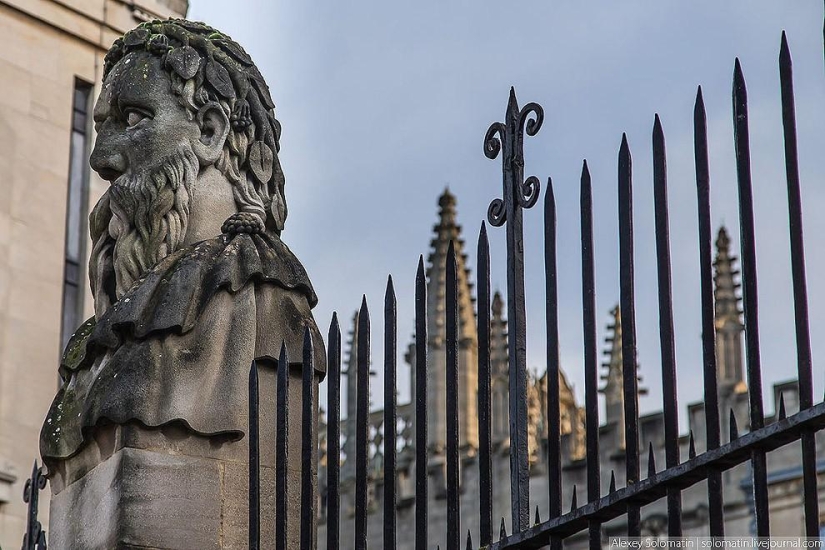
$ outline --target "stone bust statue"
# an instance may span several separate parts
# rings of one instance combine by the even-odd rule
[[[182,20],[146,22],[116,41],[106,56],[102,89],[93,112],[97,137],[90,166],[111,184],[89,216],[92,245],[89,274],[96,312],[71,338],[59,366],[62,383],[41,431],[41,454],[52,476],[83,450],[100,426],[133,424],[149,429],[173,425],[199,436],[241,441],[247,424],[247,377],[252,359],[275,359],[284,341],[292,359],[299,360],[305,326],[311,329],[315,349],[316,373],[320,379],[325,369],[323,341],[310,312],[317,300],[304,268],[280,238],[287,215],[283,175],[278,157],[280,130],[267,84],[247,53],[227,36],[203,24]]]

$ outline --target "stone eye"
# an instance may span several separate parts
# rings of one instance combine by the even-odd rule
[[[143,112],[135,110],[129,110],[125,112],[126,116],[126,121],[128,126],[132,127],[136,125],[146,118],[148,118],[147,114]]]

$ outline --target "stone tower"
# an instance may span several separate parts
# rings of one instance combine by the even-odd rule
[[[355,457],[356,453],[356,428],[357,382],[356,378],[357,364],[357,346],[359,313],[357,310],[353,316],[349,345],[349,354],[346,365],[346,371],[341,374],[346,375],[346,422],[344,432],[344,441],[342,449],[346,458]],[[345,460],[342,466],[341,475],[341,480],[355,480],[355,460]]]
[[[745,390],[743,367],[742,339],[744,330],[740,300],[737,294],[737,288],[741,286],[735,279],[739,272],[735,266],[736,257],[730,254],[730,239],[724,226],[719,230],[716,242],[717,254],[714,262],[715,272],[714,276],[715,290],[715,320],[717,365],[720,390],[724,395],[733,392],[739,393]]]
[[[604,353],[607,360],[602,366],[607,370],[601,375],[601,379],[605,381],[605,385],[600,391],[605,397],[605,425],[614,424],[617,443],[624,447],[625,432],[624,411],[624,398],[622,390],[623,384],[623,357],[621,344],[622,330],[620,309],[617,304],[611,311],[612,321],[607,327],[610,333],[605,340],[608,346]]]
[[[601,379],[605,381],[605,385],[600,391],[605,397],[605,425],[614,425],[617,448],[623,449],[625,445],[625,430],[624,407],[623,378],[622,330],[621,311],[618,303],[611,311],[612,321],[607,327],[610,333],[604,340],[608,345],[604,352],[607,360],[602,366],[607,370],[601,375]],[[647,395],[647,390],[641,386],[642,377],[637,375],[638,381],[638,396]]]
[[[428,345],[429,365],[427,402],[429,415],[428,442],[431,457],[436,460],[444,455],[446,447],[446,357],[445,342],[446,334],[444,302],[446,287],[446,256],[450,241],[454,241],[458,277],[459,387],[458,405],[460,413],[459,423],[460,445],[461,449],[478,448],[477,420],[477,333],[472,294],[460,225],[456,223],[456,198],[446,189],[439,199],[439,221],[435,226],[427,268]]]

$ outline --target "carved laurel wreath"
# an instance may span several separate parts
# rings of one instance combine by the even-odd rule
[[[145,22],[115,41],[104,60],[104,79],[118,61],[130,52],[144,50],[161,57],[164,66],[185,80],[195,79],[196,88],[206,85],[215,96],[227,100],[232,106],[230,121],[234,131],[243,131],[255,122],[255,138],[248,150],[247,165],[255,178],[262,186],[273,187],[268,193],[271,197],[271,210],[278,232],[282,229],[286,214],[286,205],[283,199],[283,176],[275,172],[275,155],[279,151],[280,125],[274,115],[275,106],[266,82],[251,58],[242,47],[226,35],[202,23],[179,19]]]

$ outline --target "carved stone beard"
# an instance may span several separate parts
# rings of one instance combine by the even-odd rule
[[[109,206],[111,213],[107,229],[102,236],[111,246],[98,247],[98,242],[94,244],[92,263],[96,262],[95,254],[110,255],[110,258],[101,258],[107,265],[110,261],[115,280],[115,298],[119,299],[142,276],[163,258],[177,250],[183,241],[187,231],[190,208],[190,190],[198,175],[199,162],[188,141],[153,168],[132,174],[125,174],[114,181],[109,191]]]

